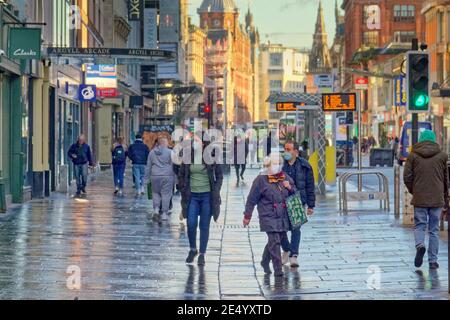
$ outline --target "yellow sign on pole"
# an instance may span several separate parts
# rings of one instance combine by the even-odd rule
[[[356,111],[356,93],[333,93],[331,94],[322,94],[323,110],[326,112],[349,111]]]

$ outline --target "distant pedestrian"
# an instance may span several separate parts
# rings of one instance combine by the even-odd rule
[[[205,256],[209,239],[211,217],[216,221],[219,219],[221,200],[220,193],[223,181],[223,172],[220,164],[207,164],[203,163],[197,164],[193,163],[191,164],[182,164],[179,169],[179,174],[178,178],[182,197],[181,201],[183,218],[187,219],[187,225],[190,250],[185,263],[192,264],[196,256],[199,254],[197,262],[199,266],[205,266]],[[207,145],[202,143],[198,137],[193,144],[193,151],[203,152]],[[198,251],[196,242],[198,225],[200,225],[200,251]]]
[[[415,235],[416,250],[415,265],[418,269],[423,263],[423,258],[426,252],[425,241],[425,235],[428,224],[429,241],[428,252],[429,269],[438,269],[439,233],[439,223],[441,215],[444,209],[448,208],[448,186],[447,155],[441,151],[440,147],[436,142],[436,136],[434,132],[430,130],[426,130],[420,134],[419,143],[413,146],[412,150],[406,162],[404,172],[404,182],[409,191],[413,196],[412,204],[414,207]]]
[[[308,215],[312,215],[314,212],[316,196],[315,195],[315,184],[313,171],[311,165],[304,159],[299,156],[299,145],[293,141],[288,141],[285,145],[284,161],[283,170],[294,182],[297,190],[300,194],[303,206],[307,206]],[[294,229],[290,228],[291,234],[291,244],[283,245],[283,264],[287,264],[289,261],[291,267],[295,268],[299,267],[298,259],[301,236],[301,228]]]
[[[135,142],[129,147],[128,152],[128,156],[132,162],[133,168],[133,173],[135,185],[136,193],[138,195],[144,195],[143,179],[144,179],[148,156],[150,151],[147,145],[142,141],[142,135],[138,134],[137,133]]]
[[[124,137],[120,137],[116,139],[116,143],[113,145],[112,152],[112,163],[113,169],[114,185],[115,189],[114,194],[121,196],[123,195],[124,179],[125,171],[126,167],[127,153],[127,149],[124,143]]]
[[[249,152],[249,140],[242,136],[238,136],[234,138],[234,165],[236,173],[237,182],[236,185],[239,186],[240,180],[244,181],[244,173],[246,169],[247,160]]]
[[[88,169],[88,165],[94,168],[94,164],[90,146],[86,142],[85,135],[80,135],[77,140],[70,148],[68,152],[68,157],[72,160],[74,167],[74,171],[77,187],[76,197],[82,194],[87,194],[86,188],[87,184]]]
[[[263,253],[261,264],[266,274],[270,274],[272,272],[270,268],[270,261],[272,261],[275,277],[283,276],[281,251],[279,246],[288,243],[287,232],[290,228],[290,224],[286,204],[285,205],[286,198],[295,193],[295,183],[289,176],[282,171],[283,160],[279,154],[274,153],[264,159],[264,170],[254,181],[246,202],[243,222],[244,226],[249,226],[255,206],[257,206],[261,231],[267,233],[268,241]]]
[[[153,214],[154,218],[159,218],[163,221],[167,221],[174,189],[175,181],[175,177],[172,160],[172,152],[169,148],[169,140],[165,137],[160,137],[156,145],[149,154],[145,174],[144,184],[147,184],[150,180],[151,182],[153,205]]]

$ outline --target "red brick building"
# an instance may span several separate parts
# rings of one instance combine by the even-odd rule
[[[345,65],[354,67],[360,65],[361,60],[355,59],[355,53],[359,51],[367,51],[371,49],[379,49],[397,45],[410,43],[412,38],[418,38],[420,42],[425,40],[425,27],[424,18],[421,14],[423,0],[344,0],[342,7],[345,11]],[[351,75],[347,74],[345,85],[346,89],[350,89],[353,83]],[[374,60],[379,61],[388,57],[376,54]]]

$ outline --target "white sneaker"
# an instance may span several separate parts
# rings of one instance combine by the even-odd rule
[[[291,268],[297,268],[299,267],[298,258],[297,256],[292,256],[294,257],[290,257],[290,264]]]
[[[123,196],[123,191],[121,188],[118,192],[118,196],[121,197]]]
[[[289,254],[291,253],[287,252],[284,252],[283,250],[282,255],[282,265],[286,265],[289,261]]]

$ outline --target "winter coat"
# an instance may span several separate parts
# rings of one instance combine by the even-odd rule
[[[172,152],[169,148],[165,148],[157,146],[149,154],[146,168],[145,181],[149,181],[150,177],[159,176],[170,176],[174,177],[173,165],[172,160]]]
[[[270,183],[267,175],[261,174],[254,181],[246,202],[245,215],[246,219],[251,219],[254,207],[257,206],[258,213],[261,232],[285,232],[290,230],[290,224],[285,201],[288,196],[296,192],[294,181],[287,175],[286,176],[287,181],[289,181],[292,187],[291,191],[285,188],[281,182],[277,183]],[[281,187],[281,192],[279,187]]]
[[[221,164],[214,164],[212,165],[206,165],[206,169],[209,177],[211,190],[211,212],[213,216],[215,221],[217,222],[220,215],[221,198],[220,193],[223,181],[223,172]],[[186,164],[182,164],[179,168],[178,178],[178,182],[179,188],[181,192],[181,199],[182,213],[184,218],[187,218],[188,209],[190,204],[191,195],[190,180],[190,165]]]
[[[438,144],[430,141],[415,144],[405,164],[404,173],[404,182],[409,191],[413,196],[412,205],[416,207],[429,208],[440,208],[446,206],[448,197],[448,181],[447,162],[448,158],[446,154],[442,152]]]
[[[126,146],[120,144],[116,144],[113,146],[112,153],[112,165],[126,165],[126,161],[128,152],[127,153]],[[119,160],[114,157],[115,155],[121,148],[123,152],[123,159]]]
[[[296,188],[300,193],[303,205],[308,205],[309,208],[314,208],[315,206],[316,195],[315,194],[315,186],[314,175],[313,170],[311,166],[305,159],[301,158],[297,158],[294,164],[295,168],[295,177],[290,177],[294,180]],[[283,167],[283,172],[288,172],[289,163],[286,160]]]
[[[137,140],[129,147],[128,152],[128,156],[132,162],[133,165],[145,165],[147,164],[148,156],[150,151],[147,145],[142,142],[144,141],[140,140]]]
[[[90,163],[88,164],[92,166],[93,166],[93,162],[91,150],[90,146],[88,144],[84,144],[80,145],[78,142],[73,144],[70,148],[68,152],[68,156],[72,161],[74,165],[82,165]]]

